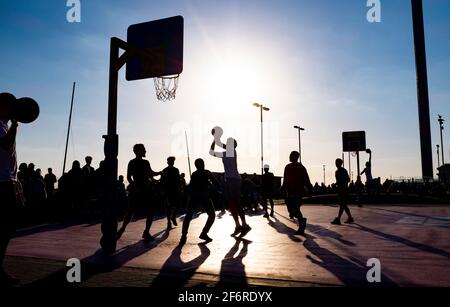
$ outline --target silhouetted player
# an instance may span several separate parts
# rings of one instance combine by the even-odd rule
[[[18,125],[16,120],[12,120],[12,106],[16,99],[13,95],[4,92],[0,96],[0,203],[1,201],[0,210],[1,213],[0,218],[0,286],[12,286],[18,284],[19,280],[7,274],[4,269],[3,264],[7,247],[12,236],[15,232],[17,215],[20,202],[19,192],[20,188],[17,177],[16,133]],[[11,119],[11,126],[7,125]]]
[[[273,217],[274,215],[274,203],[273,199],[274,195],[274,182],[275,178],[273,173],[269,172],[269,165],[264,165],[264,173],[262,177],[262,203],[265,213],[264,217],[266,218],[269,217],[267,203],[269,200],[271,207],[271,211],[270,216]]]
[[[54,187],[57,181],[57,179],[55,175],[53,174],[52,169],[53,168],[48,168],[48,172],[45,176],[44,179],[47,196],[49,199],[52,198],[52,197],[54,193]]]
[[[119,230],[117,236],[118,240],[123,234],[127,226],[130,222],[133,216],[138,210],[140,208],[147,210],[146,226],[142,236],[143,239],[147,241],[151,241],[155,239],[149,233],[153,221],[154,213],[154,204],[151,203],[151,198],[152,194],[151,189],[151,182],[152,178],[162,174],[159,172],[154,172],[151,168],[150,164],[147,160],[143,159],[146,155],[146,150],[144,144],[136,144],[133,149],[136,158],[130,161],[128,165],[127,179],[130,184],[129,190],[130,206],[124,218],[122,226]]]
[[[371,194],[370,193],[372,189],[373,178],[371,168],[371,163],[372,153],[370,149],[367,149],[366,151],[369,155],[369,160],[370,161],[366,162],[364,170],[362,171],[360,175],[361,175],[365,174],[366,178],[366,188],[369,194]]]
[[[307,219],[303,217],[300,208],[302,201],[302,197],[304,197],[307,191],[312,191],[312,187],[306,168],[302,164],[298,162],[300,155],[298,151],[292,151],[289,158],[291,163],[286,166],[284,172],[284,177],[282,189],[286,192],[286,204],[290,215],[298,219],[299,227],[295,234],[300,235],[304,234],[306,226]]]
[[[161,182],[163,187],[164,193],[167,208],[167,229],[172,229],[172,224],[177,227],[176,217],[180,202],[181,196],[181,179],[179,170],[174,166],[176,158],[174,157],[168,157],[167,162],[168,166],[162,171]]]
[[[210,171],[206,170],[204,162],[202,159],[197,159],[195,162],[196,171],[192,174],[190,183],[188,188],[190,196],[186,211],[186,213],[182,228],[182,236],[180,240],[180,246],[186,243],[189,226],[193,216],[196,212],[197,208],[201,208],[208,214],[208,218],[199,238],[207,242],[211,242],[213,240],[207,235],[215,220],[215,209],[210,197],[209,188],[211,184],[218,186],[219,184]]]
[[[348,217],[346,223],[353,223],[354,221],[348,206],[348,195],[349,191],[348,189],[348,185],[350,181],[350,178],[346,169],[342,167],[343,163],[343,160],[338,158],[335,162],[337,169],[335,173],[336,182],[336,186],[338,191],[339,211],[338,217],[335,218],[331,223],[335,225],[341,225],[341,218],[344,212],[344,210]]]
[[[228,208],[232,215],[236,226],[232,236],[240,235],[241,238],[246,235],[252,228],[246,223],[245,213],[241,204],[241,198],[242,180],[237,168],[237,154],[236,150],[237,142],[234,138],[229,138],[226,145],[221,142],[220,139],[221,134],[216,135],[217,131],[213,128],[212,133],[215,137],[215,139],[211,146],[210,154],[215,157],[221,158],[224,166],[225,178],[224,177],[225,197],[228,204]],[[216,141],[219,146],[226,150],[224,152],[215,152]],[[239,218],[242,220],[240,224]]]

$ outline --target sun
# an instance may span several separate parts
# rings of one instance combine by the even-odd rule
[[[262,53],[250,48],[245,49],[237,47],[231,48],[220,48],[215,51],[212,56],[203,58],[199,64],[202,68],[198,79],[201,83],[204,89],[203,98],[207,97],[208,101],[216,106],[214,112],[220,112],[225,117],[242,117],[254,115],[254,111],[252,105],[255,101],[260,101],[271,94],[275,90],[273,87],[275,83],[273,66],[267,58]]]

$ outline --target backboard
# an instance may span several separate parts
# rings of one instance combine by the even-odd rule
[[[366,135],[365,131],[354,131],[350,132],[343,132],[342,138],[343,140],[343,152],[352,152],[365,151],[366,149]]]
[[[159,77],[177,75],[181,74],[183,70],[183,53],[184,31],[184,20],[182,16],[177,16],[128,26],[127,41],[128,45],[145,51],[150,55],[149,59],[145,59],[137,55],[133,55],[127,62],[126,69],[126,80],[131,81]]]

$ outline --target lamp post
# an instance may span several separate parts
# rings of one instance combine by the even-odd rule
[[[440,126],[440,130],[441,146],[442,164],[443,165],[445,165],[444,154],[443,138],[444,122],[445,121],[440,114],[439,116],[438,114],[438,121]]]
[[[264,159],[263,140],[263,112],[266,111],[270,111],[270,109],[258,103],[255,103],[252,105],[260,109],[260,118],[261,128],[260,126],[261,132],[261,175],[265,174],[264,173]]]
[[[305,129],[299,126],[293,126],[295,127],[293,128],[298,130],[299,147],[299,162],[302,163],[302,152],[301,147],[302,149],[301,144],[301,131],[305,131]]]

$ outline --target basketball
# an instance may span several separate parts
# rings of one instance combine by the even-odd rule
[[[212,129],[211,134],[216,138],[221,138],[223,134],[223,129],[220,127],[217,126]]]
[[[40,113],[40,109],[37,102],[31,98],[25,97],[26,98],[21,98],[17,100],[13,106],[13,118],[17,120],[18,122],[27,124],[35,121],[38,117]]]

